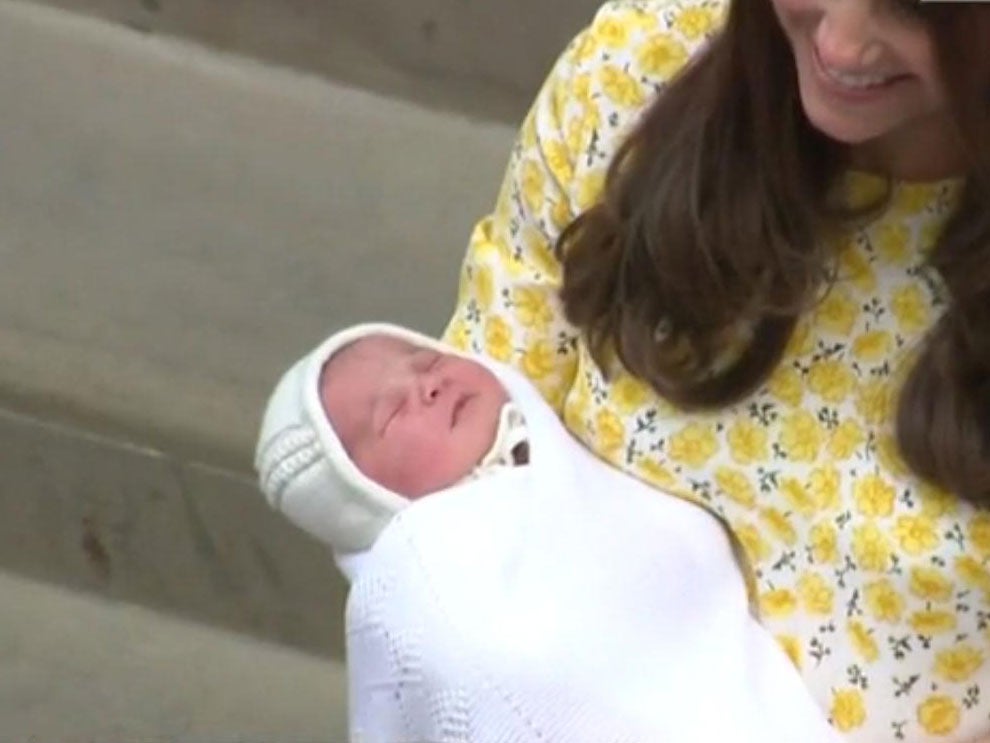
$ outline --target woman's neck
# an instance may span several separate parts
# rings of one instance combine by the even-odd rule
[[[849,164],[855,170],[887,176],[899,180],[913,182],[928,182],[963,176],[966,170],[966,157],[955,127],[943,116],[934,115],[924,120],[913,122],[880,137],[849,148]]]

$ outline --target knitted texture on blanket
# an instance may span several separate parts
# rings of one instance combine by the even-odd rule
[[[348,604],[347,633],[352,728],[356,740],[497,743],[561,741],[577,743],[733,740],[775,743],[831,741],[833,734],[782,651],[750,616],[744,585],[720,525],[700,508],[660,494],[596,460],[572,440],[529,384],[506,369],[495,369],[526,416],[531,445],[531,465],[509,469],[415,503],[395,517],[355,572]]]

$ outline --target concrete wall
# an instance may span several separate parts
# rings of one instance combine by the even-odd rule
[[[547,67],[567,38],[591,16],[595,2],[567,0],[468,2],[464,0],[53,0],[47,4],[0,0],[0,299],[0,568],[90,591],[111,600],[132,601],[339,658],[344,589],[322,548],[269,512],[253,484],[251,457],[262,406],[281,369],[333,329],[357,320],[390,319],[436,333],[451,310],[460,260],[473,223],[491,207],[518,119]]]
[[[436,107],[512,122],[520,118],[551,63],[570,37],[589,21],[600,0],[209,0],[45,0],[71,11],[92,13],[142,31],[189,37],[219,49],[239,52]]]

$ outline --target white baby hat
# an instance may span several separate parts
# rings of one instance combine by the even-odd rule
[[[295,364],[282,376],[268,402],[260,430],[255,457],[260,487],[271,506],[281,512],[293,523],[341,553],[359,552],[368,548],[396,513],[409,504],[409,500],[379,485],[362,473],[347,455],[341,442],[326,416],[319,395],[319,382],[322,369],[333,354],[353,342],[369,335],[389,335],[419,346],[450,354],[451,349],[435,339],[399,326],[381,323],[369,323],[350,327],[333,335]]]

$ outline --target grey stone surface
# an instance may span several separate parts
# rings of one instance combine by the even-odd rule
[[[217,48],[236,51],[438,107],[458,110],[473,116],[515,121],[521,116],[556,55],[579,29],[589,22],[600,0],[287,0],[45,0],[66,9],[91,13],[148,33],[164,33],[192,38]]]
[[[344,584],[336,572],[326,549],[271,513],[251,479],[212,468],[181,461],[149,449],[118,443],[92,434],[0,411],[0,445],[3,479],[0,489],[0,567],[86,591],[111,601],[127,600],[299,648],[315,655],[342,659]]]
[[[4,600],[0,619],[0,739],[6,743],[339,743],[346,740],[345,680],[341,665],[252,639],[167,617],[155,612],[53,588],[0,571],[0,595]]]
[[[324,550],[267,510],[254,486],[249,464],[262,407],[279,371],[333,329],[357,320],[388,319],[436,333],[451,310],[460,259],[473,223],[491,207],[515,128],[492,120],[485,123],[166,37],[172,32],[316,72],[324,53],[348,72],[337,77],[432,104],[439,90],[459,107],[482,98],[507,117],[544,69],[504,40],[514,33],[543,42],[536,11],[523,31],[507,22],[527,11],[521,0],[496,5],[312,2],[308,0],[142,0],[65,0],[61,5],[164,32],[147,34],[40,4],[0,0],[0,359],[0,569],[87,591],[104,604],[49,598],[0,579],[5,624],[0,626],[0,739],[58,741],[80,709],[122,726],[97,728],[90,740],[157,740],[158,723],[130,737],[127,694],[161,702],[151,714],[176,718],[203,740],[223,741],[208,731],[237,734],[234,728],[195,726],[215,709],[250,718],[261,678],[248,672],[267,657],[232,635],[202,630],[236,644],[216,657],[175,629],[173,645],[140,655],[154,624],[131,624],[126,601],[173,613],[317,654],[312,674],[328,672],[340,658],[343,587]],[[317,714],[334,715],[343,702],[336,681],[320,682],[288,663],[284,680],[298,672],[299,698],[316,710],[315,692],[335,694]],[[484,64],[508,71],[517,63],[533,74],[529,81],[487,80]],[[92,663],[121,671],[108,685],[84,686]],[[225,697],[205,693],[203,684],[225,686],[224,668],[246,683]],[[240,740],[307,740],[251,727]],[[542,52],[549,61],[572,30],[564,21]],[[421,13],[444,15],[429,34],[439,46],[416,49],[429,18]],[[48,616],[81,618],[77,630],[29,620]],[[561,18],[589,15],[555,0]],[[278,691],[256,708],[259,716],[279,705]],[[114,665],[115,639],[134,660]],[[20,716],[8,717],[3,698],[25,706]],[[466,62],[452,67],[445,56],[460,49]]]
[[[477,123],[167,40],[143,38],[120,28],[45,7],[0,0],[0,253],[0,405],[72,422],[177,454],[247,472],[262,405],[280,370],[334,328],[359,319],[392,319],[432,332],[440,330],[453,302],[458,268],[471,227],[492,205],[513,135],[513,127]]]

